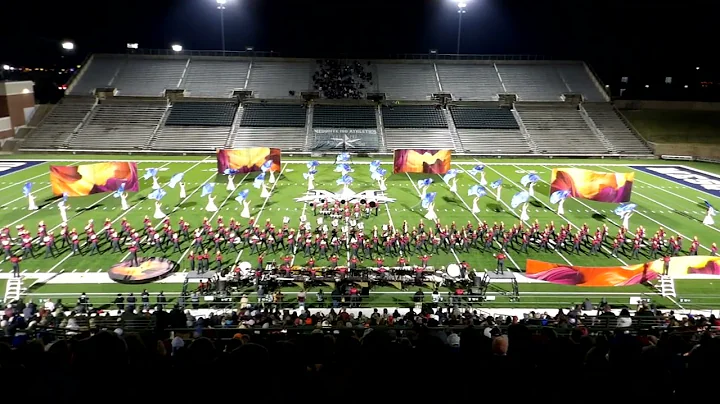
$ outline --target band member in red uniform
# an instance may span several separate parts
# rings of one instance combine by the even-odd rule
[[[431,257],[431,255],[423,254],[425,255],[419,256],[419,258],[421,261],[422,268],[427,268],[427,266],[428,262]]]
[[[499,253],[495,255],[497,262],[496,274],[503,274],[504,272],[504,262],[506,257],[504,253],[503,252],[499,252]]]

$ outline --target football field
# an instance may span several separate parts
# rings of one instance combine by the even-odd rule
[[[520,209],[511,209],[510,202],[513,195],[521,190],[520,177],[534,171],[540,178],[528,211],[531,223],[537,219],[541,228],[553,221],[557,228],[568,223],[575,229],[587,223],[592,233],[598,226],[608,225],[611,237],[617,233],[622,220],[612,212],[617,205],[569,198],[565,204],[565,216],[560,216],[549,200],[549,184],[552,169],[558,167],[578,167],[607,172],[636,172],[631,201],[639,206],[630,221],[631,232],[638,226],[644,226],[650,236],[662,226],[668,234],[683,237],[683,250],[688,250],[692,238],[697,236],[701,244],[699,254],[708,255],[713,242],[720,240],[720,226],[706,226],[702,222],[706,212],[705,201],[720,207],[720,200],[713,192],[715,179],[720,184],[720,170],[713,164],[688,162],[607,160],[517,159],[494,159],[478,160],[453,157],[453,167],[459,170],[457,192],[452,192],[439,175],[409,174],[388,175],[386,195],[398,201],[383,206],[365,222],[366,231],[384,224],[417,226],[427,211],[420,206],[418,179],[433,178],[430,192],[436,192],[436,212],[442,224],[464,226],[469,220],[475,227],[479,221],[505,223],[506,229],[519,222]],[[304,195],[308,185],[303,176],[308,158],[283,155],[278,181],[268,185],[272,196],[264,199],[252,184],[257,173],[236,176],[237,191],[227,191],[225,176],[217,175],[216,156],[200,157],[25,155],[6,157],[0,164],[0,222],[15,233],[15,226],[22,224],[35,236],[40,220],[57,236],[60,229],[59,198],[54,196],[49,181],[49,166],[80,164],[95,161],[137,161],[140,174],[140,192],[130,194],[128,211],[121,210],[120,201],[108,193],[69,198],[69,227],[82,231],[91,218],[98,232],[107,219],[118,229],[124,217],[137,229],[143,228],[143,218],[148,215],[157,229],[161,222],[152,218],[156,202],[147,198],[153,181],[141,179],[145,169],[157,168],[160,185],[165,185],[173,174],[185,173],[187,197],[180,198],[178,189],[166,188],[167,194],[162,202],[174,228],[182,217],[194,230],[206,217],[214,227],[221,216],[227,224],[233,217],[245,225],[248,221],[239,217],[242,206],[235,199],[238,191],[248,189],[252,215],[261,226],[268,220],[280,228],[284,217],[289,217],[291,226],[295,228],[301,215],[306,214],[313,222],[311,210],[293,199]],[[127,259],[128,253],[111,253],[109,244],[101,246],[102,254],[72,255],[67,248],[60,249],[55,257],[45,258],[44,248],[36,247],[35,256],[21,262],[26,297],[35,300],[49,298],[74,302],[80,292],[86,292],[96,306],[110,303],[117,293],[164,292],[171,299],[179,294],[191,246],[185,241],[180,252],[145,253],[140,256],[162,256],[179,264],[178,273],[162,281],[144,285],[127,285],[111,282],[106,273],[111,266]],[[594,288],[519,282],[520,301],[509,300],[510,283],[491,284],[488,293],[496,299],[483,305],[498,307],[526,307],[556,309],[589,298],[595,302],[605,296],[611,303],[628,305],[631,297],[645,296],[664,307],[695,309],[720,308],[720,280],[676,280],[677,299],[665,299],[648,286]],[[578,254],[558,250],[543,252],[531,248],[527,254],[510,248],[505,265],[522,273],[528,258],[561,264],[585,266],[615,266],[648,262],[648,251],[643,250],[639,259],[632,259],[629,254],[612,257],[607,244],[598,255]],[[465,260],[477,271],[494,270],[499,246],[495,245],[493,251],[451,251],[430,257],[429,264],[438,267]],[[502,199],[498,203],[490,193],[479,201],[480,213],[471,213],[472,199],[467,190],[480,180],[466,172],[479,163],[484,164],[487,182],[503,179]],[[379,287],[364,304],[379,307],[397,307],[408,303],[413,292]],[[378,185],[370,179],[369,159],[354,158],[352,191],[375,190]],[[322,161],[315,179],[315,189],[339,192],[333,157]],[[245,249],[238,252],[224,251],[224,265],[233,265],[246,261],[256,264],[258,258]],[[201,188],[208,183],[217,183],[214,193],[219,212],[206,212],[207,197],[201,197]],[[40,210],[30,211],[21,189],[30,181]],[[705,178],[689,180],[665,170],[654,170],[657,165]],[[11,271],[10,263],[3,261],[0,267],[2,291]],[[384,168],[392,173],[392,158],[381,158]],[[280,260],[283,254],[266,254],[265,261]],[[286,299],[292,300],[297,289],[285,288]],[[296,265],[304,264],[307,258],[298,253],[294,261]],[[410,264],[420,264],[418,257],[410,256]],[[386,263],[394,262],[398,257],[385,257]]]

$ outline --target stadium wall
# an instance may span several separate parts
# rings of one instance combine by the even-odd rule
[[[13,137],[14,133],[10,117],[5,116],[7,117],[4,117],[0,118],[0,139],[3,139]]]
[[[615,106],[619,109],[637,110],[639,109],[662,110],[682,110],[705,111],[720,111],[720,102],[704,102],[682,101],[664,101],[642,100],[614,100]]]
[[[32,115],[35,105],[34,91],[33,90],[34,83],[30,81],[17,81],[15,82],[6,82],[0,83],[0,117],[10,117],[11,123],[13,128],[19,127],[25,125]]]

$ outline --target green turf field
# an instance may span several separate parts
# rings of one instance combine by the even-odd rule
[[[47,176],[49,164],[78,164],[87,159],[138,161],[140,172],[153,167],[160,168],[159,181],[164,185],[174,173],[184,172],[188,197],[180,200],[177,189],[169,189],[163,203],[165,212],[170,213],[173,225],[182,217],[195,228],[206,216],[215,224],[220,215],[227,222],[233,217],[239,218],[241,206],[225,188],[225,178],[216,175],[215,157],[56,156],[18,155],[6,159],[58,159],[0,177],[0,224],[13,227],[22,223],[35,234],[37,223],[41,220],[57,234],[61,220]],[[519,221],[519,209],[514,210],[509,207],[511,197],[520,190],[519,180],[528,171],[536,171],[543,180],[535,186],[536,196],[529,211],[532,222],[537,218],[542,226],[552,221],[559,227],[565,220],[556,213],[548,195],[550,174],[553,167],[581,165],[600,171],[628,171],[627,165],[670,164],[662,161],[488,159],[483,161],[488,182],[501,178],[504,182],[502,202],[488,196],[479,203],[482,212],[475,217],[470,211],[472,200],[466,192],[478,180],[462,171],[473,167],[474,160],[455,158],[453,167],[461,170],[458,179],[458,193],[453,193],[438,175],[430,190],[437,192],[436,211],[442,224],[454,221],[461,225],[471,221],[504,222],[508,227]],[[116,293],[141,292],[144,287],[153,292],[164,291],[171,297],[181,291],[181,284],[156,284],[134,286],[98,282],[58,283],[59,278],[71,276],[97,280],[111,266],[126,259],[127,254],[111,254],[72,256],[66,249],[56,258],[43,259],[44,250],[37,249],[37,258],[29,258],[21,263],[28,295],[34,299],[51,297],[74,300],[81,291],[90,294],[96,302],[109,302]],[[644,226],[650,235],[662,225],[669,233],[691,238],[698,235],[702,245],[701,254],[707,254],[710,245],[720,239],[720,228],[702,225],[705,199],[720,205],[714,196],[637,170],[632,199],[639,207],[631,222],[631,227]],[[665,307],[676,307],[680,299],[689,299],[679,304],[686,308],[720,308],[720,283],[703,280],[677,280],[678,299],[673,301],[661,298],[648,287],[584,288],[542,284],[520,284],[521,301],[512,303],[506,296],[510,284],[495,284],[489,291],[497,300],[486,305],[555,308],[582,301],[586,296],[596,301],[605,296],[613,302],[627,304],[630,297],[645,294]],[[261,224],[268,218],[279,227],[284,216],[291,216],[291,224],[296,224],[304,206],[292,200],[304,193],[307,187],[303,175],[307,158],[283,155],[282,171],[269,199],[262,199],[252,184],[255,173],[245,177],[237,176],[238,190],[249,189],[253,217]],[[146,199],[152,182],[141,179],[141,191],[127,198],[131,208],[123,213],[118,200],[108,193],[70,199],[70,227],[81,231],[90,219],[94,219],[98,231],[107,217],[118,227],[124,216],[137,228],[141,228],[143,217],[154,213],[154,201]],[[413,227],[426,213],[420,206],[416,182],[427,175],[395,174],[387,178],[388,196],[398,199],[365,222],[367,229],[387,223],[399,226],[405,219]],[[597,256],[532,251],[528,254],[510,250],[507,265],[522,272],[526,258],[574,265],[615,266],[649,261],[647,256],[635,261],[626,256],[611,257],[608,250]],[[615,205],[571,199],[565,203],[566,220],[576,227],[586,222],[592,229],[606,223],[614,236],[622,220],[612,213]],[[432,256],[429,265],[440,266],[464,259],[476,270],[494,269],[495,263],[492,253],[475,251]],[[409,301],[412,291],[380,289],[373,292],[372,305],[390,306]],[[371,180],[366,159],[355,159],[353,191],[378,188]],[[315,177],[316,189],[339,191],[332,165],[322,165]],[[208,198],[200,198],[200,188],[207,182],[216,182],[215,194],[219,212],[209,213],[204,210]],[[22,196],[23,184],[33,181],[36,200],[41,210],[27,211],[27,199]],[[238,254],[227,251],[224,255],[227,265],[248,261],[255,263],[257,258],[244,251]],[[165,256],[180,263],[180,271],[185,271],[189,244],[185,243],[181,253],[167,252]],[[687,166],[717,173],[720,169],[711,163],[682,163]],[[36,283],[37,275],[62,273],[49,284]],[[0,270],[6,274],[11,271],[8,263],[3,261]],[[391,159],[382,159],[384,167],[392,171]],[[295,262],[302,265],[305,259],[299,253]],[[269,254],[266,261],[281,257]],[[410,263],[420,263],[416,257],[411,257]],[[286,289],[289,300],[294,289]],[[684,249],[691,244],[685,239]]]

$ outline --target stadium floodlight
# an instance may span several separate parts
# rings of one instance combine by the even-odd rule
[[[223,55],[224,57],[225,53],[225,43],[224,20],[224,15],[225,5],[227,4],[227,0],[215,0],[218,5],[217,7],[220,11],[220,17],[221,39],[221,47]]]
[[[697,65],[696,70],[699,70],[701,68],[698,66]]]
[[[466,12],[466,8],[468,4],[468,0],[451,0],[456,3],[458,10],[458,17],[459,15],[458,23],[458,27],[457,44],[456,53],[459,57],[460,52],[462,21],[462,17]]]
[[[2,64],[2,69],[6,71],[11,70],[11,66],[10,66],[6,64],[4,64],[3,66]]]
[[[686,89],[690,87],[688,85],[684,85],[685,90]]]
[[[175,52],[181,52],[183,49],[182,45],[177,44],[173,44],[172,46],[171,44],[171,49]]]
[[[139,45],[138,43],[127,43],[127,48],[130,49],[138,49]]]
[[[66,41],[62,43],[62,48],[69,51],[72,50],[74,50],[75,46],[73,42],[67,41]]]

